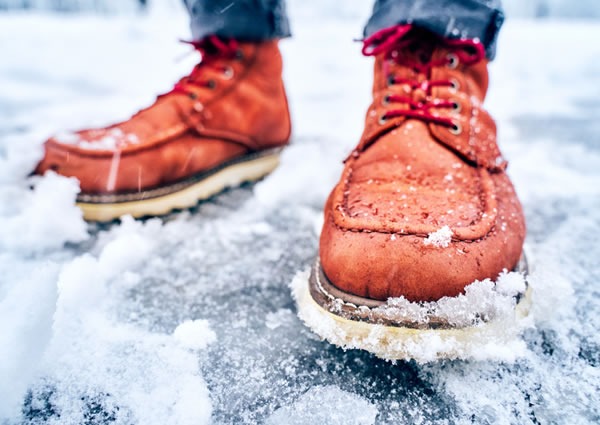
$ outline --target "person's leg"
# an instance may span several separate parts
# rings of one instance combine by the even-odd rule
[[[409,24],[426,29],[445,38],[478,39],[486,48],[486,54],[489,59],[494,59],[497,36],[504,19],[504,15],[501,5],[501,0],[376,0],[374,5],[373,12],[364,29],[364,36],[368,37],[383,29],[397,25]]]
[[[291,36],[290,29],[284,0],[183,0],[190,14],[193,40],[200,40],[210,35],[241,40],[263,40],[278,39]]]

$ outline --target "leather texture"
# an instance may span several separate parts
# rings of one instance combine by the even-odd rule
[[[482,107],[488,84],[487,59],[472,65],[435,66],[428,76],[378,55],[375,61],[373,102],[367,111],[365,129],[357,147],[346,161],[342,176],[326,203],[320,245],[321,266],[332,283],[340,289],[355,295],[380,300],[402,296],[411,301],[434,301],[446,296],[457,296],[474,280],[495,279],[503,269],[512,270],[519,260],[525,235],[525,223],[521,205],[505,171],[506,165],[496,143],[496,129],[494,121]],[[390,95],[409,97],[415,102],[455,101],[456,108],[436,108],[435,115],[453,120],[459,127],[452,127],[403,116],[381,119],[391,109],[410,109],[410,105],[386,102]],[[399,78],[416,81],[452,80],[453,87],[433,87],[430,93],[406,84],[388,84],[390,73]],[[427,237],[447,225],[453,233],[448,247],[424,243]],[[447,56],[449,52],[441,45],[429,52],[433,60]],[[419,61],[419,52],[415,52],[412,61]]]
[[[159,96],[153,105],[139,112],[127,121],[104,128],[79,131],[75,133],[51,138],[45,143],[45,155],[36,168],[36,173],[41,174],[48,170],[79,179],[82,193],[124,193],[165,186],[245,154],[286,145],[290,137],[291,125],[286,96],[282,78],[282,63],[277,40],[257,43],[239,43],[237,56],[212,59],[209,65],[200,69],[203,78],[211,82],[211,86],[186,85],[186,92],[175,91]],[[191,77],[185,77],[177,84],[185,85]]]

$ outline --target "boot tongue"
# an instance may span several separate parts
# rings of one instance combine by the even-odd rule
[[[424,65],[431,61],[434,51],[439,43],[438,38],[429,32],[418,28],[411,31],[410,36],[414,38],[414,42],[408,46],[407,51],[413,56],[414,61],[423,65]]]

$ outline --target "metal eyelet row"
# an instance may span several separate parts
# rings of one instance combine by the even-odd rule
[[[449,127],[448,130],[451,133],[455,135],[460,135],[462,132],[462,127],[459,123],[455,122],[454,121],[452,127]],[[384,125],[387,123],[388,119],[385,114],[379,117],[378,122],[379,125]]]
[[[455,135],[460,135],[462,132],[462,127],[459,123],[455,122],[454,122],[452,127],[449,127],[450,134],[451,133]]]
[[[457,55],[456,55],[452,53],[448,53],[447,57],[449,61],[447,65],[448,68],[451,69],[456,69],[458,66],[460,61]]]
[[[453,78],[449,80],[452,84],[451,88],[449,89],[454,93],[456,93],[460,88],[460,83],[454,78]]]
[[[234,75],[234,71],[232,67],[228,66],[224,69],[223,74],[223,78],[227,80],[231,79]]]
[[[447,56],[449,61],[447,66],[451,69],[457,68],[460,62],[458,56],[450,52]],[[462,132],[462,126],[454,121],[452,127],[447,128],[453,135],[460,135]],[[460,84],[457,79],[452,78],[451,81],[452,85],[450,88],[451,92],[456,93],[460,88]],[[460,104],[457,100],[452,100],[453,105],[452,108],[455,113],[459,113],[462,109]],[[388,119],[385,114],[379,117],[378,122],[379,125],[384,125],[387,123]],[[387,79],[387,87],[393,86],[395,78],[393,75],[389,75]],[[388,106],[390,102],[389,95],[385,95],[382,99],[381,102],[383,106]]]

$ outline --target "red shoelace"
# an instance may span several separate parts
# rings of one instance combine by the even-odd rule
[[[178,93],[196,96],[191,87],[216,88],[216,83],[214,79],[201,79],[204,69],[210,68],[224,73],[225,78],[229,78],[233,77],[233,69],[228,66],[218,65],[214,62],[219,59],[232,59],[238,57],[241,53],[237,41],[232,39],[225,41],[214,35],[212,35],[202,40],[196,41],[190,41],[180,40],[184,43],[189,44],[201,53],[202,58],[201,62],[196,65],[189,76],[185,77],[179,81],[169,93]]]
[[[362,52],[365,56],[375,56],[384,53],[384,62],[383,69],[389,85],[406,84],[413,90],[420,88],[426,93],[428,100],[431,96],[431,88],[436,87],[451,87],[458,89],[456,80],[431,80],[431,71],[434,67],[445,66],[455,68],[461,63],[468,65],[475,64],[485,57],[485,50],[482,44],[475,40],[464,40],[439,38],[439,43],[445,47],[449,52],[447,56],[436,60],[430,59],[423,63],[415,61],[402,54],[402,50],[423,42],[419,37],[409,34],[413,29],[413,25],[401,25],[381,30],[364,40]],[[379,119],[382,124],[389,118],[403,116],[443,125],[458,130],[458,126],[450,119],[432,114],[430,110],[436,108],[452,108],[457,110],[461,107],[456,102],[436,99],[426,103],[416,102],[410,97],[394,95],[389,95],[384,98],[384,104],[397,103],[407,103],[411,109],[401,109],[389,110]],[[402,66],[406,66],[427,77],[424,81],[418,81],[396,77],[389,73],[389,66],[392,61]]]

